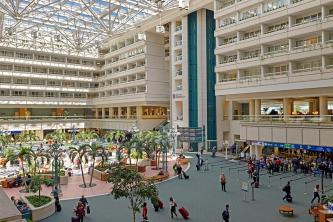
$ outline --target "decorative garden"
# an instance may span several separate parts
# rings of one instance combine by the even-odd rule
[[[41,195],[41,190],[46,186],[57,187],[61,190],[61,186],[66,186],[71,177],[82,177],[82,183],[78,185],[82,189],[97,186],[94,181],[98,180],[103,181],[107,181],[114,184],[119,176],[117,173],[125,172],[118,169],[126,169],[135,172],[141,178],[144,183],[149,184],[169,178],[172,172],[172,164],[175,164],[176,158],[170,154],[170,150],[174,142],[168,133],[156,131],[138,131],[134,126],[132,130],[126,131],[111,131],[97,132],[94,130],[85,130],[75,133],[69,133],[62,130],[56,130],[46,135],[43,141],[32,131],[27,131],[15,136],[4,133],[0,133],[0,180],[3,188],[17,188],[22,195],[21,199],[24,199],[31,208],[38,208],[49,205],[53,201],[52,194],[48,195]],[[179,163],[183,165],[189,163],[184,158],[178,159]]]

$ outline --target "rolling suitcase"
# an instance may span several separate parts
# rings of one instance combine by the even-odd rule
[[[160,209],[163,209],[164,206],[162,201],[160,200],[158,200],[158,205]]]
[[[179,212],[183,217],[184,219],[188,219],[189,218],[189,214],[187,210],[183,207],[182,206],[179,210]]]
[[[183,172],[184,179],[189,179],[189,175],[187,175],[183,170],[182,174]]]
[[[72,216],[71,222],[80,222],[80,221],[79,217],[75,216]]]
[[[59,212],[62,210],[60,203],[57,203],[56,206],[56,211]]]
[[[259,188],[259,182],[255,182],[255,188]]]

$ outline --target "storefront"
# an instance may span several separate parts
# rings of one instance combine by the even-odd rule
[[[250,151],[251,154],[255,154],[257,156],[267,155],[266,156],[273,154],[277,156],[277,155],[281,155],[285,157],[317,157],[322,154],[326,155],[327,156],[333,156],[333,147],[319,146],[312,145],[296,144],[291,144],[274,142],[258,141],[251,141],[250,143],[253,150],[252,152]]]

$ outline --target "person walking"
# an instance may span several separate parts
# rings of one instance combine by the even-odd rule
[[[225,186],[226,184],[226,178],[223,172],[221,172],[220,179],[221,187],[222,191],[226,192]]]
[[[320,197],[319,193],[320,191],[319,184],[317,184],[314,189],[314,191],[313,195],[314,195],[312,200],[311,201],[311,205],[317,197],[318,200],[318,203],[320,203]]]
[[[148,220],[148,215],[147,217],[148,213],[147,204],[148,203],[144,202],[142,208],[142,214],[143,222],[149,221]]]
[[[222,213],[222,218],[224,222],[229,222],[230,215],[229,210],[229,204],[227,204],[225,209]]]
[[[83,194],[79,200],[85,207],[88,205],[88,201],[87,200],[84,196]]]
[[[286,194],[283,198],[284,201],[286,199],[288,202],[288,199],[291,199],[291,190],[290,181],[288,181],[286,186],[282,189]]]
[[[77,206],[74,210],[74,211],[80,222],[83,222],[83,219],[85,215],[85,207],[83,203],[79,201]]]
[[[180,164],[178,162],[177,166],[176,170],[177,170],[178,179],[183,179],[182,176],[182,168]]]
[[[177,205],[173,198],[171,196],[169,200],[169,201],[171,216],[172,219],[174,215],[177,217],[178,217],[176,211]]]

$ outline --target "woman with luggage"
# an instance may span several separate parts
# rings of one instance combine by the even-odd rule
[[[72,218],[72,222],[83,222],[83,219],[85,215],[85,207],[83,203],[79,201],[77,206],[74,210],[74,211],[76,215],[77,216]]]
[[[178,217],[176,211],[177,205],[173,198],[171,196],[169,200],[169,201],[171,216],[172,219],[174,215],[177,217]]]
[[[148,221],[148,215],[147,217],[148,213],[147,204],[145,201],[142,207],[142,216],[143,220],[141,221],[145,222]]]

